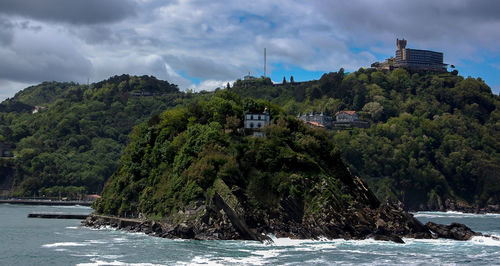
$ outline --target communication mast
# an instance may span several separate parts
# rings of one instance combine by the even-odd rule
[[[264,48],[264,77],[266,77],[266,48]]]

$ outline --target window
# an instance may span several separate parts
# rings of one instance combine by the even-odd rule
[[[250,128],[253,128],[254,126],[254,124],[252,123],[250,123]]]

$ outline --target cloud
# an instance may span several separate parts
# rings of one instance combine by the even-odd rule
[[[459,50],[463,54],[475,53],[479,47],[498,50],[498,43],[500,36],[500,17],[496,11],[500,9],[500,2],[491,0],[480,1],[468,0],[446,1],[435,1],[431,0],[411,1],[379,0],[380,1],[355,0],[347,2],[336,2],[321,0],[313,3],[322,16],[336,26],[357,33],[349,35],[352,42],[363,46],[373,43],[393,43],[396,37],[409,39],[409,43],[424,48],[434,47],[434,49],[447,50],[455,54]]]
[[[129,0],[91,0],[79,1],[57,0],[25,0],[21,1],[17,0],[2,0],[0,3],[0,13],[8,15],[14,15],[37,20],[55,22],[64,22],[74,24],[93,24],[114,22],[122,20],[135,14],[136,2]]]
[[[33,84],[29,83],[18,82],[2,79],[0,77],[0,101],[2,101],[13,96],[19,91],[32,85]]]
[[[14,25],[8,20],[4,18],[0,17],[0,44],[5,45],[10,45],[13,39],[13,29]]]
[[[90,74],[91,67],[89,62],[78,48],[74,46],[75,40],[60,34],[58,30],[49,29],[37,30],[29,29],[17,30],[15,36],[9,45],[0,47],[0,57],[3,61],[0,65],[0,79],[9,80],[16,82],[36,82],[48,80],[69,81],[80,81],[85,80]]]
[[[221,86],[250,72],[258,77],[263,71],[263,47],[267,48],[268,73],[280,73],[281,77],[270,77],[280,81],[284,73],[277,68],[298,69],[315,72],[335,71],[341,67],[351,71],[395,54],[395,38],[407,38],[409,48],[444,51],[446,63],[455,64],[460,70],[486,64],[492,69],[500,63],[498,55],[500,39],[500,17],[496,14],[500,7],[500,2],[491,0],[476,1],[470,0],[438,1],[424,0],[416,2],[389,0],[370,0],[334,1],[323,0],[301,1],[295,0],[255,1],[150,0],[68,1],[64,0],[26,1],[2,0],[0,6],[0,78],[14,82],[39,82],[50,79],[84,81],[89,77],[94,82],[120,73],[153,75],[177,84],[181,88],[208,89]],[[500,84],[500,79],[492,75],[483,77],[492,84]]]
[[[170,54],[164,56],[166,62],[168,62],[172,66],[174,66],[178,69],[185,69],[185,74],[191,77],[195,77],[201,79],[222,79],[230,77],[238,77],[247,70],[244,67],[231,65],[227,63],[225,59],[210,58],[210,56],[204,57],[195,56],[187,55],[174,55]]]
[[[225,80],[227,81],[217,80],[206,80],[197,85],[194,84],[189,88],[196,92],[203,91],[212,91],[216,89],[217,88],[225,88],[229,82],[231,85],[233,81]]]

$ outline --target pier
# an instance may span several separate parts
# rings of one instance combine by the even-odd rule
[[[74,214],[56,213],[30,213],[29,215],[28,213],[28,218],[36,218],[55,219],[77,219],[82,220],[86,219],[89,215],[90,214]]]

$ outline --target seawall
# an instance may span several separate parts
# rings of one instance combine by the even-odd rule
[[[59,206],[69,206],[76,205],[87,206],[91,206],[92,202],[86,201],[61,201],[41,200],[29,200],[25,199],[21,200],[13,199],[9,199],[5,200],[0,200],[0,204],[5,203],[12,204],[33,205],[38,205]]]

